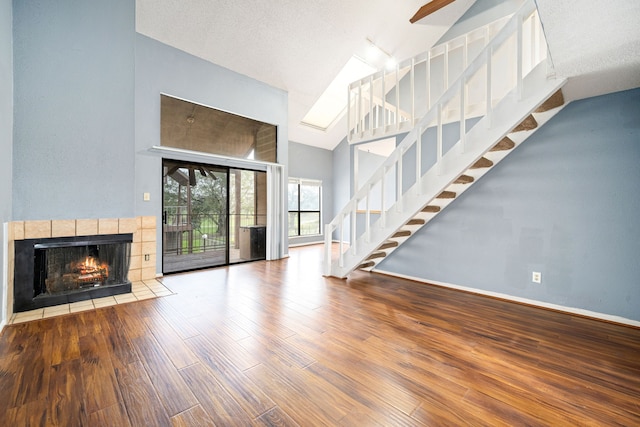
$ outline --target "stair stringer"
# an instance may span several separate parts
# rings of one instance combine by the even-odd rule
[[[476,161],[484,156],[493,161],[493,167],[513,150],[488,153],[501,139],[508,135],[515,143],[514,148],[521,143],[560,110],[562,106],[543,113],[533,112],[566,83],[566,79],[546,78],[546,64],[541,63],[523,79],[522,97],[518,100],[517,89],[513,90],[498,103],[490,117],[485,116],[467,133],[463,151],[460,140],[444,155],[439,163],[433,167],[396,202],[386,213],[383,227],[381,218],[372,225],[369,235],[362,235],[356,241],[356,253],[351,249],[345,252],[342,267],[337,262],[331,265],[331,276],[343,278],[359,266],[386,241],[398,241],[398,246],[382,250],[387,255],[392,252],[411,236],[392,238],[394,234],[401,230],[408,230],[412,235],[437,215],[455,199],[437,199],[443,191],[454,191],[457,196],[466,190],[491,168],[469,169]],[[535,114],[538,126],[532,130],[517,132],[511,131],[531,114]],[[474,177],[474,182],[466,184],[455,184],[454,181],[463,174]],[[421,211],[428,205],[436,205],[442,207],[438,213],[425,213]],[[425,219],[425,223],[420,225],[404,225],[413,218]],[[362,269],[372,270],[384,257],[372,259],[374,264]]]

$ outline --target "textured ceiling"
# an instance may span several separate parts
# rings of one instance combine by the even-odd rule
[[[557,75],[570,78],[565,91],[569,100],[583,98],[633,88],[640,86],[640,0],[597,1],[593,0],[537,0],[538,7]]]
[[[364,56],[368,38],[400,61],[430,48],[459,17],[473,4],[474,0],[458,0],[416,24],[410,24],[409,19],[427,0],[305,0],[190,0],[136,0],[136,29],[140,33],[232,70],[289,92],[289,139],[301,143],[332,149],[344,138],[347,129],[343,119],[326,133],[303,127],[299,122],[330,82],[353,54]],[[618,0],[606,2],[591,0],[537,0],[558,75],[571,77],[569,98],[573,99],[640,86],[640,55],[639,42],[640,0]]]

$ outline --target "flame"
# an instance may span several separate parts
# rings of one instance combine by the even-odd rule
[[[93,257],[87,256],[84,260],[79,262],[76,268],[80,274],[89,274],[99,272],[103,273],[107,278],[109,273],[108,270],[108,263],[100,263],[97,259]]]

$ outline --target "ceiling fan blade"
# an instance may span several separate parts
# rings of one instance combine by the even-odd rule
[[[414,15],[410,20],[411,23],[414,23],[435,12],[451,3],[456,0],[432,0],[432,1],[422,6]]]

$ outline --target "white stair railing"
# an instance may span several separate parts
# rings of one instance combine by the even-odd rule
[[[325,241],[324,274],[343,277],[360,263],[359,256],[365,257],[382,242],[372,242],[375,229],[384,229],[392,233],[406,220],[403,215],[403,198],[408,197],[417,197],[421,195],[424,174],[435,169],[438,176],[443,173],[443,157],[446,153],[443,144],[443,124],[459,122],[459,138],[456,148],[464,153],[466,136],[470,130],[467,125],[468,119],[484,116],[484,125],[491,127],[492,108],[503,98],[515,89],[516,96],[522,96],[522,79],[547,57],[547,47],[534,2],[529,0],[509,20],[500,31],[432,106],[386,160],[330,223],[325,226]],[[431,136],[427,136],[427,129],[431,135],[435,132],[436,159],[434,164],[426,165],[421,152]],[[403,173],[403,164],[411,163],[416,172],[407,180]],[[332,244],[334,232],[337,232],[338,252],[333,254]],[[345,258],[350,254],[357,261],[355,265],[345,266]]]
[[[468,33],[436,46],[425,52],[397,64],[395,68],[381,70],[349,85],[347,110],[348,124],[348,141],[353,143],[385,135],[391,135],[410,130],[420,117],[424,116],[430,109],[433,101],[438,99],[449,86],[449,82],[453,82],[508,20],[507,16]]]

